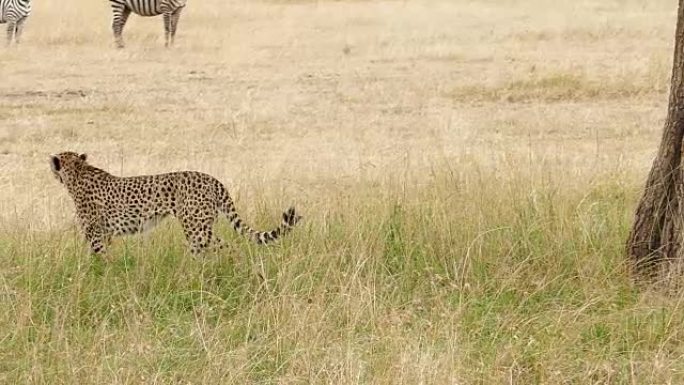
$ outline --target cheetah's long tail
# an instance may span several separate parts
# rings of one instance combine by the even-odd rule
[[[227,217],[236,231],[240,234],[245,236],[258,244],[268,244],[276,241],[282,236],[290,231],[298,223],[301,218],[296,212],[294,207],[290,208],[282,214],[282,221],[279,227],[269,231],[258,231],[253,229],[242,221],[237,212],[231,198],[225,193],[221,210]]]

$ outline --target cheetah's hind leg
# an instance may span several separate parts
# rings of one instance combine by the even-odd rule
[[[181,220],[181,224],[183,228],[190,250],[191,254],[198,256],[204,253],[213,243],[213,226],[215,219],[211,217],[201,218],[196,218],[186,217]]]

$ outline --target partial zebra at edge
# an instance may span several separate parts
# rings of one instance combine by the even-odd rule
[[[10,45],[13,41],[19,44],[25,23],[31,11],[31,0],[0,0],[0,23],[7,23],[7,45]]]

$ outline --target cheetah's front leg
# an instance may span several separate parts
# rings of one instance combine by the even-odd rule
[[[79,216],[84,236],[89,245],[91,254],[96,255],[104,255],[112,235],[107,232],[102,222],[101,218],[95,215],[90,215],[83,213]]]
[[[92,226],[85,229],[85,237],[89,244],[91,253],[95,255],[102,255],[106,252],[109,241],[109,236],[106,235],[104,231],[97,227]]]

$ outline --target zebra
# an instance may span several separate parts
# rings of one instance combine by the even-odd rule
[[[7,45],[11,44],[12,40],[19,44],[24,24],[28,17],[31,11],[31,0],[0,0],[0,24],[7,23]]]
[[[173,45],[174,39],[179,18],[182,10],[185,6],[187,0],[109,0],[113,13],[112,27],[117,47],[123,49],[124,43],[122,33],[125,24],[131,12],[143,16],[152,16],[163,15],[165,34],[165,47]]]

